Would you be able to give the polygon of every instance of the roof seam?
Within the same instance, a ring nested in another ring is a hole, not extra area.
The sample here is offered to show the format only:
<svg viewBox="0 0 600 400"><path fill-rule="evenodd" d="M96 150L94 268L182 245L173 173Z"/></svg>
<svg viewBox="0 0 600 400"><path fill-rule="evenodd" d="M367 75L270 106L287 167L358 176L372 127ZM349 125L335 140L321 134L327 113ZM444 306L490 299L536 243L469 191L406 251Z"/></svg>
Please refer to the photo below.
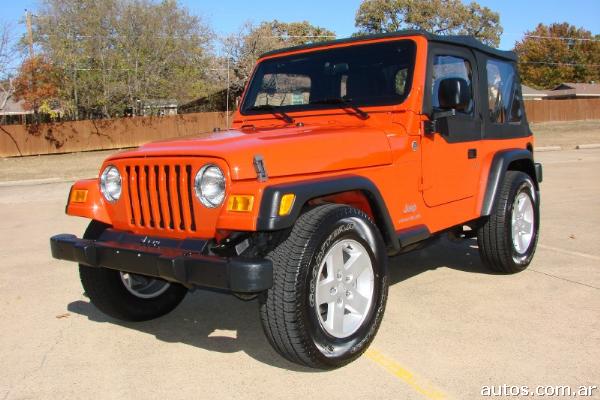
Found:
<svg viewBox="0 0 600 400"><path fill-rule="evenodd" d="M303 45L284 48L270 51L262 54L260 58L289 52L313 49L339 44L350 43L357 43L376 39L391 38L400 38L410 36L422 36L431 41L452 44L472 48L491 55L509 60L516 61L516 56L514 52L499 50L486 45L473 37L462 35L436 35L420 30L404 30L395 32L360 36L320 42L311 43Z"/></svg>

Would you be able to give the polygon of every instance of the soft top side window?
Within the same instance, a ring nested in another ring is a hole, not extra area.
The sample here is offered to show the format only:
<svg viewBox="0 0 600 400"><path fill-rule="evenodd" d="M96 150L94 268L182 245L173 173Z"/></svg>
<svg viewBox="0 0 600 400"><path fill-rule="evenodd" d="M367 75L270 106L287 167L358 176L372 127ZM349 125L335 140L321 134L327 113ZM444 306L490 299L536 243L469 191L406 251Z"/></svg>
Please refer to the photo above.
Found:
<svg viewBox="0 0 600 400"><path fill-rule="evenodd" d="M509 122L520 122L522 118L522 105L520 91L514 64L507 62L494 59L488 59L486 64L487 76L489 118L492 123L501 124Z"/></svg>
<svg viewBox="0 0 600 400"><path fill-rule="evenodd" d="M431 95L433 109L440 109L439 88L440 84L444 79L451 78L459 78L463 79L467 82L470 89L470 103L464 111L460 111L460 113L471 115L473 114L474 107L473 96L473 87L472 80L473 71L471 63L466 59L458 56L442 55L435 55L433 62L432 85L432 97Z"/></svg>

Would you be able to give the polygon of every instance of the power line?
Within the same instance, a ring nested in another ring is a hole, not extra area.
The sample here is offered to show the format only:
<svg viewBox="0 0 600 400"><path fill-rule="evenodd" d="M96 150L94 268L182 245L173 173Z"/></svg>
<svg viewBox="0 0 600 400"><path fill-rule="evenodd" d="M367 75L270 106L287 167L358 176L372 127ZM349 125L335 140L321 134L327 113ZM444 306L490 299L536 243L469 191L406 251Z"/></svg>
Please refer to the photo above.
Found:
<svg viewBox="0 0 600 400"><path fill-rule="evenodd" d="M567 66L575 66L594 67L600 67L600 64L593 64L577 63L573 63L553 62L518 62L521 64L527 64L546 65Z"/></svg>
<svg viewBox="0 0 600 400"><path fill-rule="evenodd" d="M83 39L103 39L107 38L114 39L125 36L122 34L116 33L105 35L91 35L69 34L43 33L38 33L38 36L46 38L55 37L65 37L76 40ZM182 39L186 40L195 39L203 39L210 40L212 37L199 35L152 35L143 37L150 37L160 39ZM286 39L299 38L337 38L337 35L293 35L282 34L282 35L260 36L262 37Z"/></svg>
<svg viewBox="0 0 600 400"><path fill-rule="evenodd" d="M600 64L573 63L540 61L540 62L529 61L529 62L519 61L519 64L547 65L564 66L576 66L589 67L600 68ZM121 71L130 71L133 69L127 68L96 68L76 67L76 68L54 65L54 68L71 71L112 71L116 70ZM204 70L211 71L227 71L227 68L204 68ZM20 69L20 67L6 67L5 70L10 70L15 71Z"/></svg>
<svg viewBox="0 0 600 400"><path fill-rule="evenodd" d="M337 38L337 36L335 35L290 35L285 34L281 35L277 35L269 36L266 37L275 38L279 38L283 39L292 38Z"/></svg>
<svg viewBox="0 0 600 400"><path fill-rule="evenodd" d="M554 36L532 35L522 35L525 37L539 39L552 39L570 41L575 41L596 42L600 42L600 39L590 38L578 38L568 37Z"/></svg>
<svg viewBox="0 0 600 400"><path fill-rule="evenodd" d="M511 32L504 32L503 35L508 35L508 36L528 38L537 39L551 40L555 39L556 40L573 41L596 42L600 42L600 39L594 38L579 38L573 37L557 36L545 35L523 34Z"/></svg>

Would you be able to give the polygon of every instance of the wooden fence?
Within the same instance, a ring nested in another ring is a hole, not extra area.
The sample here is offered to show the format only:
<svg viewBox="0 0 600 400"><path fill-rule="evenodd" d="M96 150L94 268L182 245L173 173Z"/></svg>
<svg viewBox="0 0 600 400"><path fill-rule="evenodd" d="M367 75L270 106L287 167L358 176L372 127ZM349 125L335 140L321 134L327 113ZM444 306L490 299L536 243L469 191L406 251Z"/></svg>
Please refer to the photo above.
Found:
<svg viewBox="0 0 600 400"><path fill-rule="evenodd" d="M212 132L214 128L226 128L226 113L214 112L161 117L141 117L104 120L94 120L78 121L33 125L0 125L0 157L66 153L95 150L104 150L121 148L134 147L147 142L164 139L197 135L204 133Z"/></svg>
<svg viewBox="0 0 600 400"><path fill-rule="evenodd" d="M142 117L107 120L92 120L33 125L0 125L0 157L51 154L134 147L147 142L164 139L197 135L210 132L215 128L226 128L226 115L220 111L210 113L200 113L163 117ZM529 122L542 122L596 119L600 120L600 99L578 99L574 100L552 100L526 101L525 106Z"/></svg>
<svg viewBox="0 0 600 400"><path fill-rule="evenodd" d="M529 122L544 122L563 121L586 120L595 119L600 120L600 99L572 99L570 100L531 100L525 101L526 114Z"/></svg>

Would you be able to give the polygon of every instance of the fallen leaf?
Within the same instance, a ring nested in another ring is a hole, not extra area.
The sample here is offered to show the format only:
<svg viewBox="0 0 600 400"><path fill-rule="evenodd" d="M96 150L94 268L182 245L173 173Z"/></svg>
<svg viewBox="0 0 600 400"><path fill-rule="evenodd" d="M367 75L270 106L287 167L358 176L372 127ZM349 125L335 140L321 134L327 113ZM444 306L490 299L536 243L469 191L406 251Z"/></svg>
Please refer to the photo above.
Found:
<svg viewBox="0 0 600 400"><path fill-rule="evenodd" d="M56 316L57 319L61 319L66 318L70 316L70 313L66 313L62 314Z"/></svg>
<svg viewBox="0 0 600 400"><path fill-rule="evenodd" d="M571 239L575 239L576 238L575 234L570 234L569 237Z"/></svg>

